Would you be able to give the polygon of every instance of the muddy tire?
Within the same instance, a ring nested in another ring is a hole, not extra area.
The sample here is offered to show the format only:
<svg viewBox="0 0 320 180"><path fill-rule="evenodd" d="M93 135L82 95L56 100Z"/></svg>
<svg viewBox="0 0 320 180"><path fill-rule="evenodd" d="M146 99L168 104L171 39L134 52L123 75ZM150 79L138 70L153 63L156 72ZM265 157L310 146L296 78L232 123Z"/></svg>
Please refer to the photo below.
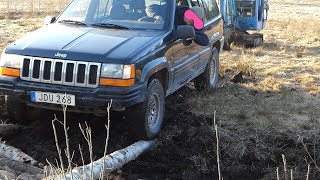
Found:
<svg viewBox="0 0 320 180"><path fill-rule="evenodd" d="M128 117L133 125L132 128L135 137L140 139L144 139L148 140L153 139L159 134L163 121L164 114L165 108L165 97L163 87L161 83L158 79L154 79L149 82L147 89L146 97L144 102L134 106L130 108L129 113L129 117Z"/></svg>
<svg viewBox="0 0 320 180"><path fill-rule="evenodd" d="M205 70L205 71L194 80L195 88L200 91L207 90L211 90L216 88L219 76L219 53L217 49L215 48L212 49L212 54Z"/></svg>
<svg viewBox="0 0 320 180"><path fill-rule="evenodd" d="M6 109L9 120L9 122L14 123L23 123L26 118L27 115L26 114L27 112L26 111L27 107L25 103L21 102L16 96L12 95L6 95L5 97L6 105Z"/></svg>

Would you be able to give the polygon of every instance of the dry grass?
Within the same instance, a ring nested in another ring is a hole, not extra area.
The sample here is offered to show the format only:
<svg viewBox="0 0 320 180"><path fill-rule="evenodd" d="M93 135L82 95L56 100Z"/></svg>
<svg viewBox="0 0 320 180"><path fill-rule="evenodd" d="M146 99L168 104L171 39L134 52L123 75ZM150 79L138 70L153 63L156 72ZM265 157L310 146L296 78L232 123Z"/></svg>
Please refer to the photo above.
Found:
<svg viewBox="0 0 320 180"><path fill-rule="evenodd" d="M1 39L0 40L0 49L2 50L10 43L22 37L27 33L39 28L43 25L43 21L46 15L58 15L61 10L63 10L70 1L71 0L44 0L46 1L40 0L0 0L0 30L1 28L0 35Z"/></svg>
<svg viewBox="0 0 320 180"><path fill-rule="evenodd" d="M309 162L313 173L313 177L319 177L319 172L314 167L315 165L307 154L300 141L299 136L308 141L307 146L316 160L320 160L320 155L318 146L320 135L318 131L320 127L320 87L319 83L320 77L320 1L292 0L272 0L270 4L269 20L266 29L261 31L264 35L265 42L263 46L255 49L244 49L232 46L232 51L224 53L221 57L221 70L220 74L224 75L227 70L237 70L245 73L245 81L239 84L231 83L211 94L201 94L195 93L188 97L189 111L198 116L213 117L212 113L217 109L217 119L221 122L222 170L234 173L256 169L256 172L270 173L264 179L276 179L275 164L281 165L281 154L286 154L290 168L296 168L293 175L297 178L305 179L305 175ZM246 162L252 163L252 167L245 166ZM258 167L265 162L265 168ZM273 167L268 170L267 166Z"/></svg>
<svg viewBox="0 0 320 180"><path fill-rule="evenodd" d="M267 25L267 28L260 33L264 33L265 42L263 46L259 48L243 50L243 49L237 47L233 47L233 51L224 53L222 57L222 66L231 67L237 67L240 62L252 67L252 71L257 72L257 76L258 81L265 81L266 77L276 80L278 82L286 81L286 86L299 86L310 92L319 93L319 85L318 81L320 78L319 74L320 66L319 56L320 52L320 27L318 23L320 19L320 1L292 1L288 0L284 1L275 0L270 2L270 18ZM314 11L309 11L306 9L311 9ZM278 90L277 85L274 90Z"/></svg>
<svg viewBox="0 0 320 180"><path fill-rule="evenodd" d="M255 75L256 80L254 85L257 90L265 89L266 83L269 84L268 90L279 91L279 86L274 84L278 84L289 87L300 87L309 92L318 94L319 90L319 85L318 81L320 78L319 72L320 68L320 27L318 23L320 19L320 1L314 1L310 2L306 1L275 1L270 1L270 17L266 29L260 32L264 34L265 42L263 46L255 49L248 49L244 50L238 47L233 47L233 51L229 52L225 52L221 59L222 71L229 68L237 68L243 69L246 65ZM244 84L244 86L250 86L250 83ZM307 9L313 9L314 11L307 11ZM303 12L302 7L305 9Z"/></svg>
<svg viewBox="0 0 320 180"><path fill-rule="evenodd" d="M68 3L72 1L70 0L2 0L1 2L0 0L0 5L1 15L8 18L14 17L16 15L23 15L29 17L35 16L40 14L53 15L58 11L60 11L64 8L65 8Z"/></svg>
<svg viewBox="0 0 320 180"><path fill-rule="evenodd" d="M28 18L26 19L20 19L14 20L6 19L0 20L0 26L1 30L0 33L1 38L0 41L0 47L1 51L9 44L25 35L25 34L38 28L41 27L43 18Z"/></svg>

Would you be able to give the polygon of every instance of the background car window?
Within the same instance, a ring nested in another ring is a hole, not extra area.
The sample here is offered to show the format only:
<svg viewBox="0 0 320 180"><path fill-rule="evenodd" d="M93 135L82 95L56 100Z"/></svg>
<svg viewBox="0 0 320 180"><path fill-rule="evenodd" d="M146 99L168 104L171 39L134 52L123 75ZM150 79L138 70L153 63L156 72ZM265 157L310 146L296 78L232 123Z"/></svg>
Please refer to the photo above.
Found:
<svg viewBox="0 0 320 180"><path fill-rule="evenodd" d="M210 20L219 15L219 10L216 0L202 0L203 4L203 5L206 9L206 13L205 11L207 21Z"/></svg>

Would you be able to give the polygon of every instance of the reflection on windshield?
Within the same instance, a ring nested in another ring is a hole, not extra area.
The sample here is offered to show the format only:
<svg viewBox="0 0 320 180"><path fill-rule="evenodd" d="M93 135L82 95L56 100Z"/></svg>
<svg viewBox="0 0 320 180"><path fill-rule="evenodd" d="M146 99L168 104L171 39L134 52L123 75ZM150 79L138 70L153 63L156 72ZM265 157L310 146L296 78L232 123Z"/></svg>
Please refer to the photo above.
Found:
<svg viewBox="0 0 320 180"><path fill-rule="evenodd" d="M107 24L111 24L115 27L124 27L128 29L163 29L166 22L169 10L167 0L74 0L69 6L61 15L58 19L58 22L63 20L80 22L91 25L100 25L107 27L112 27L110 26L105 26Z"/></svg>

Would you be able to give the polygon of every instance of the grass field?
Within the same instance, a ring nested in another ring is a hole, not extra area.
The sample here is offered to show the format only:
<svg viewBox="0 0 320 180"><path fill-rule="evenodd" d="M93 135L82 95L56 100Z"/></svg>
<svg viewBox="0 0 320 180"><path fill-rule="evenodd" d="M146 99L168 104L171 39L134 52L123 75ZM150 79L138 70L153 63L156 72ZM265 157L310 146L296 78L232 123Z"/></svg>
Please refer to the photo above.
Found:
<svg viewBox="0 0 320 180"><path fill-rule="evenodd" d="M320 86L319 82L320 76L320 28L319 24L320 16L320 1L314 1L272 0L270 4L269 20L266 29L262 31L265 41L263 46L255 49L244 49L234 46L232 51L224 53L221 58L222 75L226 69L237 69L247 74L242 83L231 83L209 95L203 94L191 95L186 101L191 112L200 115L212 116L212 112L216 109L221 128L222 151L226 158L231 158L231 162L225 163L241 162L246 154L259 161L250 162L257 165L263 161L269 165L273 163L281 165L281 153L287 157L291 168L303 167L297 175L299 179L304 177L303 171L307 172L307 164L314 166L319 161L320 155L319 151L320 105ZM306 150L303 146L304 141L308 141L307 146L312 156L308 157ZM258 170L267 171L262 166ZM270 173L274 175L275 169L273 168ZM317 172L314 177L319 177L319 172ZM239 163L240 171L244 170ZM238 168L232 166L234 172ZM315 167L313 171L319 171Z"/></svg>
<svg viewBox="0 0 320 180"><path fill-rule="evenodd" d="M269 0L270 6L269 17L266 29L261 31L264 35L264 45L254 49L244 49L240 47L232 46L232 51L225 51L220 58L221 64L220 73L222 77L228 70L237 70L242 72L243 76L242 82L238 83L228 82L225 86L211 93L200 93L188 88L184 88L168 99L167 107L166 122L157 146L143 158L125 167L123 172L144 173L141 169L154 169L169 170L164 172L182 175L185 169L192 171L196 170L200 175L216 174L215 138L212 127L213 112L216 111L219 126L221 155L221 166L224 173L233 176L251 176L263 179L275 179L276 166L280 168L280 176L284 178L282 159L282 153L287 159L288 169L292 169L295 179L305 179L308 165L311 165L310 179L317 179L320 175L318 164L320 160L320 65L320 0ZM53 15L67 3L65 0L55 1L27 1L0 0L1 13L0 14L0 49L2 49L12 41L41 26L45 15ZM173 154L178 156L160 159L164 156L173 156ZM179 162L186 165L178 166ZM178 149L179 153L174 151Z"/></svg>

